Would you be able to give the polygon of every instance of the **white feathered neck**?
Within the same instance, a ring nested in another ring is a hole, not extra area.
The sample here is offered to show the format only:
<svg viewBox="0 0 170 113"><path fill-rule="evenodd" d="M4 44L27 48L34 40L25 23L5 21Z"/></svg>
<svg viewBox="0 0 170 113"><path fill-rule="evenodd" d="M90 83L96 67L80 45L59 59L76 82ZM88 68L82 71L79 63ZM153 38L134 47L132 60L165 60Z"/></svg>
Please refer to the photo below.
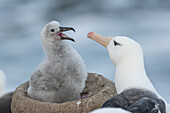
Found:
<svg viewBox="0 0 170 113"><path fill-rule="evenodd" d="M0 98L3 94L4 96L5 90L5 84L6 80L5 79L5 75L3 71L1 69L0 72Z"/></svg>

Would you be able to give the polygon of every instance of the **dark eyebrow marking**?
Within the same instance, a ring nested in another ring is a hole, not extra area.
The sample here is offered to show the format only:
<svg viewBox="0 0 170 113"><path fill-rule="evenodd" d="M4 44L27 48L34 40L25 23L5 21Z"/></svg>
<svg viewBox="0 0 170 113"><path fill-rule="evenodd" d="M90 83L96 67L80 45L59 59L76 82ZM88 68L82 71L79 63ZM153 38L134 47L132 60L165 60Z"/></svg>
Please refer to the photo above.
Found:
<svg viewBox="0 0 170 113"><path fill-rule="evenodd" d="M117 45L120 46L122 45L114 40L114 45L117 46Z"/></svg>

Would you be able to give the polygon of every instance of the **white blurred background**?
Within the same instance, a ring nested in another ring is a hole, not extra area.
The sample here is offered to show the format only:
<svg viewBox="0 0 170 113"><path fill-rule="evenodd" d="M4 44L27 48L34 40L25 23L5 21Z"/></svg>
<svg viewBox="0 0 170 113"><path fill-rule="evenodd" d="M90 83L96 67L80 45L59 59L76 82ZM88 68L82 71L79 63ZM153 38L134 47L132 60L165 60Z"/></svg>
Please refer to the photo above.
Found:
<svg viewBox="0 0 170 113"><path fill-rule="evenodd" d="M68 41L81 55L86 63L87 71L101 74L113 81L114 77L115 68L110 60L106 49L97 43L87 38L86 36L89 31L94 31L104 36L110 36L123 35L128 36L140 43L143 49L146 69L149 77L158 91L166 100L170 102L170 26L170 0L93 0L89 1L85 0L39 0L1 0L0 3L0 68L7 74L7 79L6 92L12 91L22 83L28 81L38 64L42 61L45 56L40 44L40 31L45 24L53 20L57 20L64 26L71 26L76 29L76 33L71 32L65 33L73 38L77 41L75 43Z"/></svg>

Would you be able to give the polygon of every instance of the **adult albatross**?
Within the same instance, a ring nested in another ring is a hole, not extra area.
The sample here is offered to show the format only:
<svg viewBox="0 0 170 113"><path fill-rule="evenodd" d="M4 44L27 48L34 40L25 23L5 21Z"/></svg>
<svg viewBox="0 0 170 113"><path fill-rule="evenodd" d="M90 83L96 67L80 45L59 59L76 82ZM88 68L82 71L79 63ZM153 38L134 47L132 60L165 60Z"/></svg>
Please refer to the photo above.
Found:
<svg viewBox="0 0 170 113"><path fill-rule="evenodd" d="M154 93L157 97L158 98L163 100L166 106L166 113L170 113L167 102L160 96L156 90L147 76L145 70L143 56L142 48L141 48L140 44L133 40L127 37L120 36L114 37L104 37L97 34L93 32L89 32L87 36L89 38L96 41L101 44L105 47L107 48L109 55L112 61L116 67L115 77L114 79L117 92L119 94L126 90L135 88L140 89L145 89L149 91L149 93Z"/></svg>

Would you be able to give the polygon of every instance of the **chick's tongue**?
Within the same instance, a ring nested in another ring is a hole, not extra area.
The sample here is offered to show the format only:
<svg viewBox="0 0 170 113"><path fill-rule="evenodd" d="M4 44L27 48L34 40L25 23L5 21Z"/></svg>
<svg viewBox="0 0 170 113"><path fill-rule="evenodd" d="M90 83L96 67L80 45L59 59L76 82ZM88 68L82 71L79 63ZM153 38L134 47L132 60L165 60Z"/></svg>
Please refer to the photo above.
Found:
<svg viewBox="0 0 170 113"><path fill-rule="evenodd" d="M59 35L61 37L68 37L66 35L61 32L56 34Z"/></svg>
<svg viewBox="0 0 170 113"><path fill-rule="evenodd" d="M62 33L61 36L62 37L68 37L66 35Z"/></svg>

